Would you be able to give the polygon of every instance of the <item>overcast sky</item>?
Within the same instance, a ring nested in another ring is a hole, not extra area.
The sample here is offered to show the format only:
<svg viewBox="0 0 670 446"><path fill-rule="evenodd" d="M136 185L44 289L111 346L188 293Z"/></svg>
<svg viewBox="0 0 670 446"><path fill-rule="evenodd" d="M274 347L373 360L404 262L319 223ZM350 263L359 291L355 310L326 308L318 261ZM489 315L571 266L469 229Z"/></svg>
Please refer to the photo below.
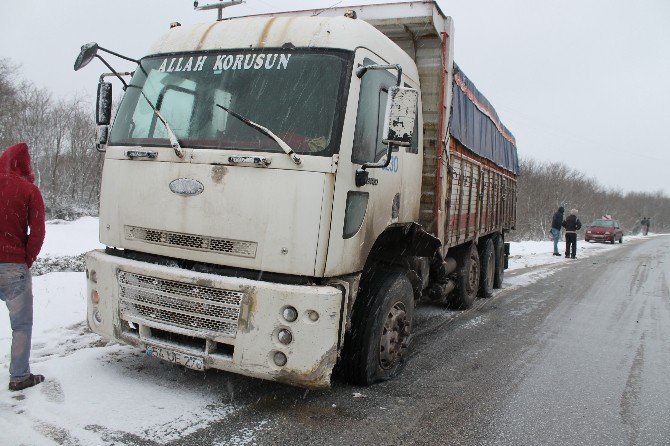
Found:
<svg viewBox="0 0 670 446"><path fill-rule="evenodd" d="M662 191L670 196L670 0L438 0L442 10L455 19L455 60L495 107L503 121L516 137L520 155L543 160L560 161L595 178L605 187L627 191ZM78 93L90 99L94 96L98 76L105 68L97 61L76 74L71 67L82 43L94 41L105 47L133 57L141 57L153 41L161 35L173 20L186 24L214 20L216 11L195 12L191 0L121 0L107 1L81 0L1 0L0 21L2 28L0 55L21 64L23 77L61 97ZM229 9L227 15L239 15L330 6L338 0L292 1L248 0L246 4ZM109 57L118 69L133 69L129 63ZM385 2L344 0L338 6Z"/></svg>

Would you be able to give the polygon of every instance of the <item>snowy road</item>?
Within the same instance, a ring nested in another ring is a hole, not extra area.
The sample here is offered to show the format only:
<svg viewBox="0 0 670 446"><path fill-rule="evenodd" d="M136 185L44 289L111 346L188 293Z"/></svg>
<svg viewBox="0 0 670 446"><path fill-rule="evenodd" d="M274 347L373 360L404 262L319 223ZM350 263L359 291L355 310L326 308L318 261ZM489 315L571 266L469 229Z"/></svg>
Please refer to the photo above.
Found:
<svg viewBox="0 0 670 446"><path fill-rule="evenodd" d="M485 438L495 444L525 444L530 438L534 444L561 444L653 445L670 444L670 293L670 237L660 238L594 259L589 259L555 277L555 285L559 286L555 306L539 327L537 339L520 358L522 379L494 417ZM537 285L522 291L527 299Z"/></svg>
<svg viewBox="0 0 670 446"><path fill-rule="evenodd" d="M629 239L622 245L580 245L579 260L551 257L548 242L527 242L512 245L512 267L506 274L504 289L464 313L424 305L417 312L417 331L411 360L401 378L364 389L336 382L330 391L314 392L224 373L188 371L144 356L135 348L108 344L87 330L84 323L85 283L82 273L52 273L33 278L36 298L33 370L48 376L46 384L14 394L0 386L0 444L130 445L363 444L666 444L670 442L670 292L670 236ZM0 382L6 382L9 335L5 307L0 307ZM49 250L54 255L76 255L96 243L79 241L75 249L52 240ZM50 231L67 240L69 230L66 224ZM72 228L78 234L96 232ZM90 229L95 222L82 222Z"/></svg>

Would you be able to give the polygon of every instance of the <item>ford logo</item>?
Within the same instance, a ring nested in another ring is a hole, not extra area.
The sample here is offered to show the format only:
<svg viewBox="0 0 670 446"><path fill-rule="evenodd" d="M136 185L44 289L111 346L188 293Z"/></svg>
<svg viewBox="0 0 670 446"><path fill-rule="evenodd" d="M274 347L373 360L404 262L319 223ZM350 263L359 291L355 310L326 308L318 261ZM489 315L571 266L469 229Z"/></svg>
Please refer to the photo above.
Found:
<svg viewBox="0 0 670 446"><path fill-rule="evenodd" d="M190 196L197 195L203 192L204 188L203 184L196 180L188 178L179 178L170 182L169 187L172 192L176 194L186 196Z"/></svg>

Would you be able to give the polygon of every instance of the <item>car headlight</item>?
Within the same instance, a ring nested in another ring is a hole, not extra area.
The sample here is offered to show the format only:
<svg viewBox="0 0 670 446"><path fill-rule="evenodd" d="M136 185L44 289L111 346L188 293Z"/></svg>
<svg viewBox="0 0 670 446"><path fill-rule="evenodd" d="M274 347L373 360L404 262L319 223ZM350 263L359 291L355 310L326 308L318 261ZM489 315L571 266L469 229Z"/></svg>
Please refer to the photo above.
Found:
<svg viewBox="0 0 670 446"><path fill-rule="evenodd" d="M590 234L591 234L592 231L589 230L585 233Z"/></svg>
<svg viewBox="0 0 670 446"><path fill-rule="evenodd" d="M606 230L605 235L610 235L611 234L608 230L607 232Z"/></svg>

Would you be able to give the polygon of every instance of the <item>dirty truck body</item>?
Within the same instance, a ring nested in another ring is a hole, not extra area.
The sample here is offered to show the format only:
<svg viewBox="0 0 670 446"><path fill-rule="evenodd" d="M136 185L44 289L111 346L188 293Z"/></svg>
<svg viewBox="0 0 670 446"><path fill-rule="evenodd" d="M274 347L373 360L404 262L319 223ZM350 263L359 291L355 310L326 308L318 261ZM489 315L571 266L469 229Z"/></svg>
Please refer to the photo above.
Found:
<svg viewBox="0 0 670 446"><path fill-rule="evenodd" d="M420 299L466 309L477 295L490 296L490 289L501 284L505 260L504 234L515 225L517 159L514 140L488 103L453 62L453 25L433 2L328 9L315 17L311 11L229 19L200 25L174 27L155 43L134 73L107 141L100 201L100 241L108 247L85 255L89 293L88 322L92 330L107 338L140 347L151 355L199 370L213 368L306 387L328 387L335 363L351 381L367 384L392 377L401 370L411 338L413 307ZM401 66L400 85L420 92L412 144L392 147L390 159L380 137L389 88L397 83L397 69L372 69L361 75L357 68L376 64ZM142 97L152 100L179 139L184 155L171 148L166 131ZM301 159L298 165L274 140L226 110L266 127L288 144ZM362 184L356 181L364 163L379 163L385 167L368 167Z"/></svg>

